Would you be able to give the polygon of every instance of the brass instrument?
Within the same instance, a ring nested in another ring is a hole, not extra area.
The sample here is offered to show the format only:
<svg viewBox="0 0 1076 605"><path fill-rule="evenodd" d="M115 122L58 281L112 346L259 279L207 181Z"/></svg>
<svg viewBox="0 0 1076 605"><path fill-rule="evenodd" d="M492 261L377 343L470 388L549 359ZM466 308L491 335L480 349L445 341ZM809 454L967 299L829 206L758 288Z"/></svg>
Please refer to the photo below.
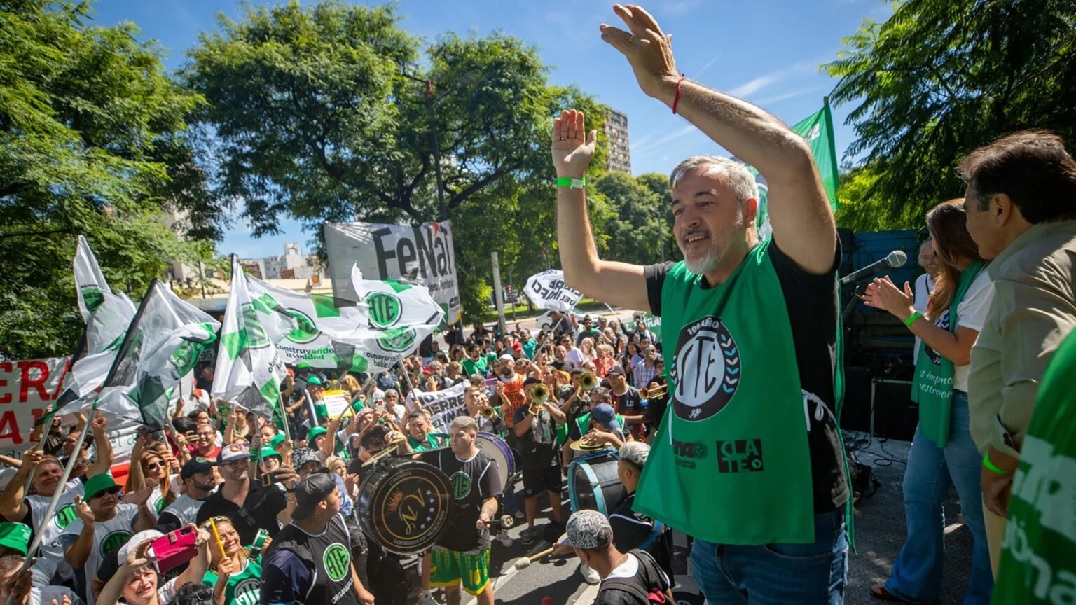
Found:
<svg viewBox="0 0 1076 605"><path fill-rule="evenodd" d="M480 414L487 419L491 419L497 416L497 411L491 406L483 408L480 412Z"/></svg>
<svg viewBox="0 0 1076 605"><path fill-rule="evenodd" d="M660 385L652 389L642 388L638 389L640 397L647 400L664 397L667 393L667 385Z"/></svg>
<svg viewBox="0 0 1076 605"><path fill-rule="evenodd" d="M548 401L551 395L549 388L544 384L540 383L533 386L530 390L530 395L531 401L529 406L529 410L532 415L538 413L541 409L542 405Z"/></svg>
<svg viewBox="0 0 1076 605"><path fill-rule="evenodd" d="M579 386L581 390L587 391L591 391L599 386L599 381L596 375L590 372L585 372L580 376Z"/></svg>

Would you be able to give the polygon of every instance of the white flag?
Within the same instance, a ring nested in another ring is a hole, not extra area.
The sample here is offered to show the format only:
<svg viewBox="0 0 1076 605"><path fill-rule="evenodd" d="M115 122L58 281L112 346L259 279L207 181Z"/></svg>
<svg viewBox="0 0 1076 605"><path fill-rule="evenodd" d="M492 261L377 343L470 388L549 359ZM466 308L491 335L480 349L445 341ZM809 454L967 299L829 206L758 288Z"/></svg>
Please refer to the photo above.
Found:
<svg viewBox="0 0 1076 605"><path fill-rule="evenodd" d="M563 271L557 270L551 270L533 275L527 280L524 293L539 309L549 309L554 311L567 312L574 308L579 302L582 297L582 293L567 286L564 280Z"/></svg>

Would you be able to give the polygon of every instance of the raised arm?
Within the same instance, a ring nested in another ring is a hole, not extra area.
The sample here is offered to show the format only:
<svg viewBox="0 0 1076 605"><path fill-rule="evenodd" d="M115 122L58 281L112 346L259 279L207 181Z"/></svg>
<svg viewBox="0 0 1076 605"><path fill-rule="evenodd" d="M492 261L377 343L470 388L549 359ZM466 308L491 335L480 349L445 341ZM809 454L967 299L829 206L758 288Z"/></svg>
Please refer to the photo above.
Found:
<svg viewBox="0 0 1076 605"><path fill-rule="evenodd" d="M682 116L735 156L755 167L765 177L768 187L768 211L775 239L783 252L809 273L822 274L832 269L836 240L835 222L808 144L777 119L757 107L682 77L677 71L670 44L670 37L664 34L652 16L639 6L616 6L613 11L627 24L628 32L605 24L601 26L602 38L627 58L644 93L674 108Z"/></svg>
<svg viewBox="0 0 1076 605"><path fill-rule="evenodd" d="M86 476L89 477L109 472L114 460L114 455L112 445L107 436L107 422L105 418L100 416L95 416L92 423L91 428L94 438L94 443L97 455L93 464L89 469Z"/></svg>
<svg viewBox="0 0 1076 605"><path fill-rule="evenodd" d="M0 495L0 515L10 521L21 521L26 515L28 511L25 501L27 479L31 471L43 460L43 453L35 447L23 453L23 462ZM61 489L62 485L56 488Z"/></svg>
<svg viewBox="0 0 1076 605"><path fill-rule="evenodd" d="M599 258L587 212L585 187L557 186L557 214L558 247L566 283L587 295L613 305L639 310L649 310L646 285L642 266L603 260ZM596 146L596 131L586 132L583 113L575 110L564 111L555 121L552 136L552 156L558 179L578 180L584 178Z"/></svg>

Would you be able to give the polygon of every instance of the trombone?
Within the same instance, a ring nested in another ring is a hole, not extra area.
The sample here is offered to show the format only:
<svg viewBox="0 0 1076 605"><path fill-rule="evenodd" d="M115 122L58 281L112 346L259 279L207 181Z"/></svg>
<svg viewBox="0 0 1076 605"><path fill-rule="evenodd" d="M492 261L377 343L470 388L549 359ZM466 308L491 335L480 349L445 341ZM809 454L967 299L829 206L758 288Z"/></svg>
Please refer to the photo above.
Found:
<svg viewBox="0 0 1076 605"><path fill-rule="evenodd" d="M530 390L530 395L531 401L529 406L529 410L532 415L537 414L541 409L542 405L548 401L551 395L548 387L544 384L539 383L533 386Z"/></svg>
<svg viewBox="0 0 1076 605"><path fill-rule="evenodd" d="M579 386L582 391L590 391L596 388L599 384L598 377L593 373L589 372L585 372L580 376Z"/></svg>
<svg viewBox="0 0 1076 605"><path fill-rule="evenodd" d="M638 392L641 398L646 400L663 398L667 393L667 385L660 385L652 389L642 388L638 389Z"/></svg>

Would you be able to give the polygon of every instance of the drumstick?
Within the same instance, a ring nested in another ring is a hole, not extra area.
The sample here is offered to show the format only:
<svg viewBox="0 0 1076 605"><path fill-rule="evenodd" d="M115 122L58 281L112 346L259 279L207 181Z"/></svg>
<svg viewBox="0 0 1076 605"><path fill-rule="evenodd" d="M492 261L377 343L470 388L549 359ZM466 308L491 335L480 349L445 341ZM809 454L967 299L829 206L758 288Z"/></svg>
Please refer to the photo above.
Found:
<svg viewBox="0 0 1076 605"><path fill-rule="evenodd" d="M515 564L515 569L522 569L527 567L536 560L552 553L556 546L554 546L529 557L519 559Z"/></svg>

